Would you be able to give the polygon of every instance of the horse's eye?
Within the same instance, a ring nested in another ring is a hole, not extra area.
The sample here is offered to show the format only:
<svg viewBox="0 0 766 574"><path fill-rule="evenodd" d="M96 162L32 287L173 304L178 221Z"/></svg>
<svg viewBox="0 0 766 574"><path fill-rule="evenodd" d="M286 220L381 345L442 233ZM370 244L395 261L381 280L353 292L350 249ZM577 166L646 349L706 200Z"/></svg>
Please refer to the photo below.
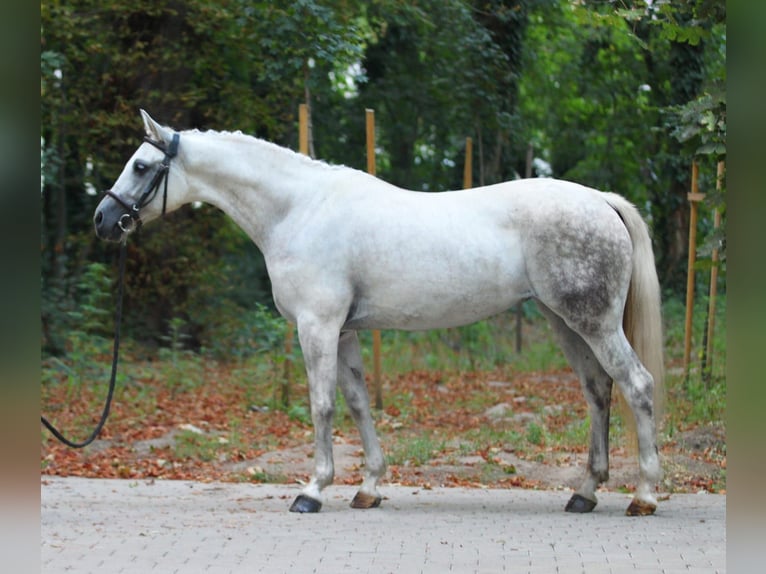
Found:
<svg viewBox="0 0 766 574"><path fill-rule="evenodd" d="M135 172L139 174L143 174L148 169L148 165L144 162L141 160L136 160L134 163L133 167Z"/></svg>

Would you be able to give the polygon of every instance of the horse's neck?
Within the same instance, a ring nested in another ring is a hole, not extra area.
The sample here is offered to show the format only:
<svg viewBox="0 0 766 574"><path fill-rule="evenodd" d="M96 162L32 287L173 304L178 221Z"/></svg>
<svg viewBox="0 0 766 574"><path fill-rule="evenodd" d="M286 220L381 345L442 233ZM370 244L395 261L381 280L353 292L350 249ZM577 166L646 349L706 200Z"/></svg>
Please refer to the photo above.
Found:
<svg viewBox="0 0 766 574"><path fill-rule="evenodd" d="M190 146L190 155L186 169L191 193L188 201L200 201L214 205L229 215L251 238L263 251L268 245L271 231L298 206L304 203L300 198L310 189L313 195L321 192L323 166L291 151L258 139L234 134L202 133L194 135Z"/></svg>

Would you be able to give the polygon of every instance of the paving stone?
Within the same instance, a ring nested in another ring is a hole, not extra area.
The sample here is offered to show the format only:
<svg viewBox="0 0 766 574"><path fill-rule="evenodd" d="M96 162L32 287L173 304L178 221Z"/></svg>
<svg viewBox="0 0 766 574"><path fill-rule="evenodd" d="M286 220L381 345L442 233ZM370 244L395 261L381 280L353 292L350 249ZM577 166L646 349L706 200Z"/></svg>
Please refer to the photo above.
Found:
<svg viewBox="0 0 766 574"><path fill-rule="evenodd" d="M41 481L41 572L46 573L199 573L224 574L246 572L313 574L366 573L526 573L726 572L725 495L674 495L661 503L656 516L633 518L623 515L630 498L620 493L599 493L599 505L592 514L576 515L562 512L569 493L552 491L446 488L422 489L385 485L380 488L385 498L380 508L363 511L348 507L357 488L339 485L328 487L322 511L316 515L292 514L287 510L300 488L296 485L209 484L184 481L140 481L45 477Z"/></svg>

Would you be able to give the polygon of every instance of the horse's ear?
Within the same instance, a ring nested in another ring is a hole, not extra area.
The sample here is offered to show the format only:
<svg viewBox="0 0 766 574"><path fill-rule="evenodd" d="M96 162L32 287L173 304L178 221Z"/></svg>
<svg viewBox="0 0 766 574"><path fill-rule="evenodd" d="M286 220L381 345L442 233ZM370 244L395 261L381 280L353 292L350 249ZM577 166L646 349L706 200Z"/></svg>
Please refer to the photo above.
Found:
<svg viewBox="0 0 766 574"><path fill-rule="evenodd" d="M162 142L169 141L171 134L167 129L159 124L144 110L140 109L141 116L144 122L145 130L147 136L155 141Z"/></svg>

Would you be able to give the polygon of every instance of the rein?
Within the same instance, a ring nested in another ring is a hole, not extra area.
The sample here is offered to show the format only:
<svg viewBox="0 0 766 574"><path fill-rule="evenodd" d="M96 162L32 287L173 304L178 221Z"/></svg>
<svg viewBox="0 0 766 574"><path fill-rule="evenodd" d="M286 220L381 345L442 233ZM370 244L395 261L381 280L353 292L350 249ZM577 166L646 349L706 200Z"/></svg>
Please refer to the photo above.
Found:
<svg viewBox="0 0 766 574"><path fill-rule="evenodd" d="M99 421L90 436L82 442L75 442L68 439L42 415L41 422L59 441L72 448L82 448L90 444L97 438L104 426L109 414L116 384L117 367L119 358L120 330L122 315L122 305L124 290L124 283L127 237L132 230L141 225L140 211L143 207L154 199L160 186L164 182L162 217L166 212L166 208L168 177L170 162L177 154L180 136L176 131L168 147L145 136L144 141L163 151L165 155L158 169L147 188L136 203L130 205L110 189L103 192L119 203L127 212L120 217L117 224L125 234L122 238L119 259L119 272L117 305L115 315L115 330L110 381L104 407Z"/></svg>
<svg viewBox="0 0 766 574"><path fill-rule="evenodd" d="M109 386L104 408L100 420L91 434L87 439L81 442L74 442L66 438L43 416L41 416L41 421L46 428L60 441L66 445L73 448L82 448L92 443L100 433L108 417L114 392L119 354L120 332L124 286L124 278L126 254L127 249L126 246L127 242L124 239L121 243L119 262L119 277L117 305L115 315L115 332L113 350L113 356Z"/></svg>

